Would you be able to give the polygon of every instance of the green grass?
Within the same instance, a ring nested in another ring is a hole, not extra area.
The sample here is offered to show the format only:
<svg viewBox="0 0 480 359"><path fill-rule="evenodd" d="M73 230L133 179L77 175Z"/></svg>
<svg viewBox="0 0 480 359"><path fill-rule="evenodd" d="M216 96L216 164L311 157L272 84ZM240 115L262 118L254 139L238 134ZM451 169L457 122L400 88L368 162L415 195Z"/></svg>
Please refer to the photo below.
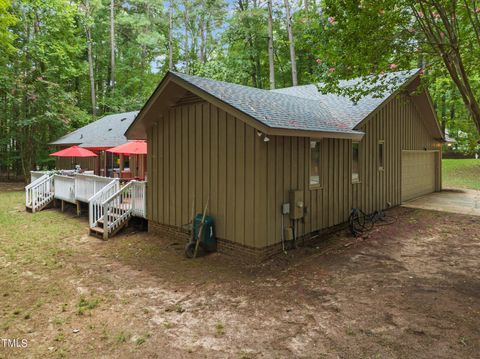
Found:
<svg viewBox="0 0 480 359"><path fill-rule="evenodd" d="M470 159L443 159L442 163L443 175L443 188L458 188L475 189L480 190L480 160Z"/></svg>

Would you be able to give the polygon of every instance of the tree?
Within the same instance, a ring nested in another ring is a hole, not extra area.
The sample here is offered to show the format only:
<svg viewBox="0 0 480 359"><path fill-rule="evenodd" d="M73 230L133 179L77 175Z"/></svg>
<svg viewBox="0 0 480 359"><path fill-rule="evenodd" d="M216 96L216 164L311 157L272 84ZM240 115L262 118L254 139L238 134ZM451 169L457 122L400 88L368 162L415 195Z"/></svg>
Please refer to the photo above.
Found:
<svg viewBox="0 0 480 359"><path fill-rule="evenodd" d="M274 62L273 27L273 11L272 0L268 0L268 44L269 66L269 75L270 89L275 89L275 71Z"/></svg>
<svg viewBox="0 0 480 359"><path fill-rule="evenodd" d="M92 45L92 30L91 19L92 15L91 12L91 8L89 0L85 0L81 7L84 13L84 28L86 37L87 47L87 55L89 71L90 92L91 100L91 112L93 117L95 118L97 110L96 91L95 85L94 66L93 54Z"/></svg>
<svg viewBox="0 0 480 359"><path fill-rule="evenodd" d="M112 93L115 87L115 15L114 0L110 0L110 57L110 80L109 80L112 91Z"/></svg>
<svg viewBox="0 0 480 359"><path fill-rule="evenodd" d="M11 4L10 0L0 0L0 58L3 59L7 58L7 55L17 51L13 45L14 37L10 30L13 25L15 25L18 19L12 14L9 11Z"/></svg>
<svg viewBox="0 0 480 359"><path fill-rule="evenodd" d="M441 68L445 69L450 79L454 84L469 114L480 133L480 109L477 98L480 92L478 80L479 70L477 65L480 52L480 24L479 19L480 7L473 2L454 0L441 0L417 1L407 0L397 1L391 0L377 1L369 0L360 2L353 0L344 0L338 1L324 0L325 14L321 21L325 41L322 47L322 64L319 68L320 78L328 82L343 77L376 74L400 68L411 68L414 61L426 62L429 70Z"/></svg>
<svg viewBox="0 0 480 359"><path fill-rule="evenodd" d="M292 81L293 86L298 86L297 71L296 58L295 49L295 45L294 36L292 28L292 17L291 19L289 0L284 0L285 5L286 17L286 22L289 42L290 56L291 65Z"/></svg>
<svg viewBox="0 0 480 359"><path fill-rule="evenodd" d="M168 50L169 58L169 70L172 71L173 69L173 8L172 4L170 4L169 9L169 24L168 39L169 39L168 43L168 47L169 51Z"/></svg>

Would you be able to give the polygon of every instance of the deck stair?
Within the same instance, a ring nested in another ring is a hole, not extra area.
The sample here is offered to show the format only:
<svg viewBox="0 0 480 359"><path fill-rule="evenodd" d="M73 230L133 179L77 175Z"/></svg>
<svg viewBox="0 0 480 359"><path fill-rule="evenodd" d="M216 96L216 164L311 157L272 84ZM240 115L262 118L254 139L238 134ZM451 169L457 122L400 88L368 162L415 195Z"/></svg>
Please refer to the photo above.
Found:
<svg viewBox="0 0 480 359"><path fill-rule="evenodd" d="M34 213L43 209L52 203L54 199L54 195L53 176L50 174L44 174L25 187L26 197L26 210L30 212Z"/></svg>
<svg viewBox="0 0 480 359"><path fill-rule="evenodd" d="M132 217L146 218L146 181L130 181L122 187L119 179L115 179L91 175L77 174L73 176L66 176L58 174L36 172L32 174L33 181L26 187L26 210L32 212L38 212L56 200L61 201L63 211L64 202L76 204L79 211L81 201L89 204L89 230L92 235L105 239L111 237L127 225Z"/></svg>
<svg viewBox="0 0 480 359"><path fill-rule="evenodd" d="M143 216L145 197L144 198L145 183L138 181L131 181L104 200L106 193L98 194L97 198L92 198L89 203L90 223L90 234L105 239L105 240L114 235L123 228L127 226L130 220L134 216Z"/></svg>

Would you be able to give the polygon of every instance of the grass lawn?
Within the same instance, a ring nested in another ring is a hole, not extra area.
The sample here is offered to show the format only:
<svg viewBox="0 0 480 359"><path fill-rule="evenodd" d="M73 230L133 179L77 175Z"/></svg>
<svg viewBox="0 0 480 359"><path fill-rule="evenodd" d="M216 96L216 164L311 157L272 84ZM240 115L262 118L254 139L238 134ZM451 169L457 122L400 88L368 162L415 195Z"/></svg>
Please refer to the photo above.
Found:
<svg viewBox="0 0 480 359"><path fill-rule="evenodd" d="M480 160L470 159L443 159L442 163L443 169L443 188L463 188L480 190Z"/></svg>

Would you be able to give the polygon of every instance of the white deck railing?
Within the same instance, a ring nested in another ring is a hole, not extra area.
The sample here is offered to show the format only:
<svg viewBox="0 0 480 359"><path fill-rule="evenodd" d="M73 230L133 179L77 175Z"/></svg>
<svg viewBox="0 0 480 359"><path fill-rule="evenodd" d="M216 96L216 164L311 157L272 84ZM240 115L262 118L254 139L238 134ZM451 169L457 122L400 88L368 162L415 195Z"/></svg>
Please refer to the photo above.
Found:
<svg viewBox="0 0 480 359"><path fill-rule="evenodd" d="M133 197L132 196L133 204L133 215L142 218L146 218L146 181L131 181L132 185Z"/></svg>
<svg viewBox="0 0 480 359"><path fill-rule="evenodd" d="M106 240L109 235L130 217L131 217L133 213L134 181L131 181L123 187L116 193L106 200L103 204L104 219L103 225L104 231L103 235Z"/></svg>
<svg viewBox="0 0 480 359"><path fill-rule="evenodd" d="M31 208L33 214L38 209L46 204L52 200L54 196L53 176L46 174L41 177L37 179L25 188L26 192L26 206Z"/></svg>
<svg viewBox="0 0 480 359"><path fill-rule="evenodd" d="M55 199L59 199L71 203L75 203L75 179L74 177L59 175L53 175L54 185L54 189Z"/></svg>
<svg viewBox="0 0 480 359"><path fill-rule="evenodd" d="M75 174L75 199L79 201L86 202L104 187L115 180L107 177L102 177L94 175Z"/></svg>
<svg viewBox="0 0 480 359"><path fill-rule="evenodd" d="M25 187L26 193L26 205L34 212L55 198L64 201L72 203L80 201L89 203L89 224L91 228L95 228L100 220L103 220L104 236L106 238L132 216L146 218L146 181L131 181L121 188L120 180L92 175L78 174L70 176L46 173Z"/></svg>
<svg viewBox="0 0 480 359"><path fill-rule="evenodd" d="M28 207L32 207L33 197L33 188L41 182L46 178L48 178L48 175L45 175L45 174L33 180L32 181L30 184L25 187L26 201L26 206Z"/></svg>
<svg viewBox="0 0 480 359"><path fill-rule="evenodd" d="M102 218L104 214L103 209L103 203L109 198L120 190L120 184L118 180L119 179L115 179L105 186L93 196L89 200L89 224L91 228L97 227L98 220Z"/></svg>

